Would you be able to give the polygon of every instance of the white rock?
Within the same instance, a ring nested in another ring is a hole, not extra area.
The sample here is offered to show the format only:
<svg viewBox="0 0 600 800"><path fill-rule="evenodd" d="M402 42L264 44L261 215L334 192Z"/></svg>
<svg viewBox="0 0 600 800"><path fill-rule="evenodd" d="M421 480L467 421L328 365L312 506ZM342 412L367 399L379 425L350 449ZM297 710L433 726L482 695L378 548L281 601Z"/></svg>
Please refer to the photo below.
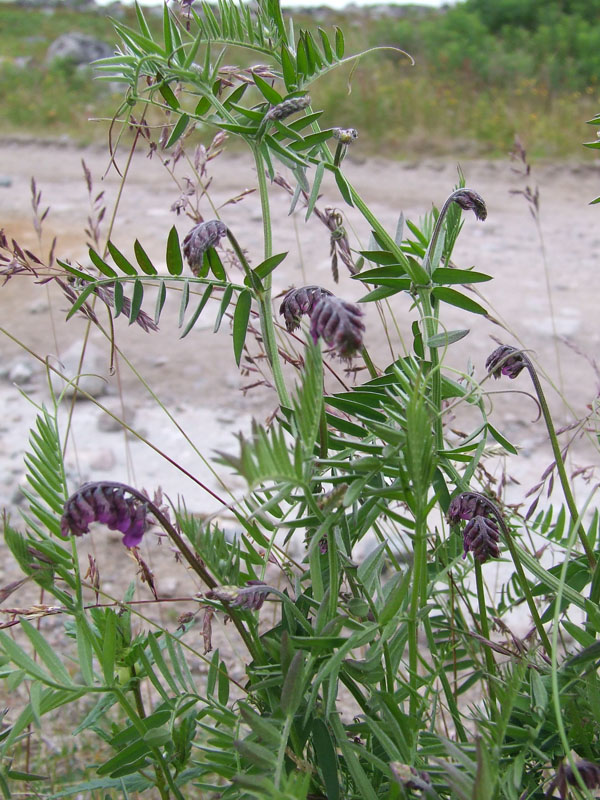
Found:
<svg viewBox="0 0 600 800"><path fill-rule="evenodd" d="M33 376L34 370L31 364L27 361L18 360L13 363L8 373L8 380L14 383L20 384L29 382Z"/></svg>

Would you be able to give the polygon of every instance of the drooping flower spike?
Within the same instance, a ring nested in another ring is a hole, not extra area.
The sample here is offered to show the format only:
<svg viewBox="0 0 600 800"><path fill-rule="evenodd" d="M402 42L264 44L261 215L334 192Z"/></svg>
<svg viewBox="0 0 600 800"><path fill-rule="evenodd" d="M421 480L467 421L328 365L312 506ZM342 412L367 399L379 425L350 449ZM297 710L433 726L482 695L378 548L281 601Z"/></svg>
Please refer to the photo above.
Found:
<svg viewBox="0 0 600 800"><path fill-rule="evenodd" d="M496 558L500 557L499 542L500 538L498 525L496 521L489 518L491 514L499 518L499 512L491 500L476 492L463 492L452 499L448 509L447 516L450 524L456 524L462 520L468 521L463 531L464 559L469 551L479 563L483 563L490 558Z"/></svg>
<svg viewBox="0 0 600 800"><path fill-rule="evenodd" d="M145 502L140 494L126 485L107 482L86 483L67 500L61 520L61 532L65 537L69 535L80 536L89 532L89 525L93 522L103 523L111 530L117 530L124 534L123 543L126 547L131 548L139 546L150 523L149 507L150 501Z"/></svg>

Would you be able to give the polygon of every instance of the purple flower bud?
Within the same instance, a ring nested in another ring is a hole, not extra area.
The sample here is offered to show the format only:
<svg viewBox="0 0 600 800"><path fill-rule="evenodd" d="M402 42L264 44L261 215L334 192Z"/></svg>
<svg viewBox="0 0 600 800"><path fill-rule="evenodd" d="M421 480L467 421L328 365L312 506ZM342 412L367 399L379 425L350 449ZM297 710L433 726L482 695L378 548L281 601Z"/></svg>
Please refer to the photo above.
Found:
<svg viewBox="0 0 600 800"><path fill-rule="evenodd" d="M466 554L471 551L476 559L482 564L490 558L498 558L500 554L498 543L499 541L499 531L496 522L483 516L474 516L467 524L463 532L463 541L464 549L463 558L466 558Z"/></svg>
<svg viewBox="0 0 600 800"><path fill-rule="evenodd" d="M504 375L512 379L516 378L527 365L522 352L513 347L506 345L502 345L492 352L486 361L485 367L491 375L497 379Z"/></svg>
<svg viewBox="0 0 600 800"><path fill-rule="evenodd" d="M118 530L124 534L123 543L127 548L138 547L149 524L147 505L137 496L125 496L129 489L126 485L99 482L85 484L67 500L61 520L61 533L65 536L72 535L79 536L89 531L89 523L96 521L103 523L111 530Z"/></svg>
<svg viewBox="0 0 600 800"><path fill-rule="evenodd" d="M304 314L311 315L315 306L322 297L331 296L331 292L318 286L308 286L294 289L287 292L281 304L279 311L284 317L286 327L289 332L293 332L300 324L301 319Z"/></svg>
<svg viewBox="0 0 600 800"><path fill-rule="evenodd" d="M362 346L365 327L361 320L363 311L357 306L332 295L322 297L312 310L310 332L314 342L320 337L344 359L350 359Z"/></svg>
<svg viewBox="0 0 600 800"><path fill-rule="evenodd" d="M208 249L217 245L220 240L227 232L227 226L222 222L218 220L210 220L205 222L201 222L189 231L183 241L183 253L193 273L197 276L202 266L204 254Z"/></svg>
<svg viewBox="0 0 600 800"><path fill-rule="evenodd" d="M472 210L478 220L485 221L487 214L487 210L486 205L482 197L476 192L466 188L457 190L451 198L464 210Z"/></svg>

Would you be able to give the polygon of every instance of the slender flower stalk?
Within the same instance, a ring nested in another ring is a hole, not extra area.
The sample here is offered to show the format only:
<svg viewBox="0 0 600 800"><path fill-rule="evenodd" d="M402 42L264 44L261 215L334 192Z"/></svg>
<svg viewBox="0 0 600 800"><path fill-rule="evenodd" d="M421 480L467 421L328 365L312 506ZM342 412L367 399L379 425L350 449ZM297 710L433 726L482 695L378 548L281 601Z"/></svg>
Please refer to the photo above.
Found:
<svg viewBox="0 0 600 800"><path fill-rule="evenodd" d="M559 477L567 505L571 516L572 524L576 526L579 539L585 552L590 568L595 568L596 560L586 534L579 518L579 514L567 475L563 455L561 451L554 425L542 386L536 371L527 354L523 351L507 345L502 345L491 354L486 361L486 370L497 379L503 374L512 379L516 378L523 369L527 369L534 386L548 433L554 456Z"/></svg>

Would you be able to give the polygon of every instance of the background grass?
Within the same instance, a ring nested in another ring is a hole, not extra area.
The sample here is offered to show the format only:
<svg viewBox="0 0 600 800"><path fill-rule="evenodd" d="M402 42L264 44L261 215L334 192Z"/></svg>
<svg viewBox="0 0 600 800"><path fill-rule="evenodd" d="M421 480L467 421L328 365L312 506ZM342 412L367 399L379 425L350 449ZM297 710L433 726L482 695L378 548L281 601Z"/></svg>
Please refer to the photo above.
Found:
<svg viewBox="0 0 600 800"><path fill-rule="evenodd" d="M347 53L382 44L403 48L415 56L415 67L399 53L385 51L365 56L353 72L347 67L324 77L313 92L314 106L326 108L325 124L357 127L361 141L354 153L376 153L401 159L426 155L503 156L510 150L516 133L525 143L531 157L594 157L580 145L583 140L595 138L595 131L584 125L599 109L600 27L592 23L600 17L600 0L492 0L468 0L463 4L443 11L405 8L400 19L369 9L341 14L323 9L310 16L295 17L297 26L314 28L318 24L330 29L339 22L347 33ZM79 143L106 140L107 122L89 123L90 118L111 118L121 98L114 86L94 80L90 69L78 69L69 63L46 64L47 47L63 32L78 30L115 45L116 40L106 9L27 8L4 2L0 7L0 95L3 99L0 135L55 138L67 136ZM146 12L152 27L160 38L160 7ZM122 21L135 25L132 8L116 11Z"/></svg>

